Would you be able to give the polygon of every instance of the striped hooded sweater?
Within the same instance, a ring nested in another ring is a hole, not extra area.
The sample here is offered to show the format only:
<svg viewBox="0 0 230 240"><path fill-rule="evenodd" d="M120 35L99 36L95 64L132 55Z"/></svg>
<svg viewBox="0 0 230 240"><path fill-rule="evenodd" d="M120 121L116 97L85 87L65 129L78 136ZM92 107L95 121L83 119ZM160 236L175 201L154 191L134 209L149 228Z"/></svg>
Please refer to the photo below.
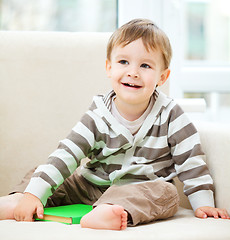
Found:
<svg viewBox="0 0 230 240"><path fill-rule="evenodd" d="M60 141L58 148L49 157L47 164L39 166L33 175L30 182L25 191L37 196L45 206L48 197L52 195L57 188L62 184L64 180L72 174L80 164L81 160L87 157L90 161L80 168L82 176L94 184L101 186L108 187L114 184L120 185L127 184L137 184L144 181L155 181L159 179L165 181L169 181L178 176L179 180L184 183L184 192L188 197L191 204L194 210L202 206L214 206L213 193L213 181L210 175L204 160L205 157L201 147L199 136L196 129L179 106L171 99L162 93L155 91L153 95L155 102L152 109L135 136L132 135L128 129L118 122L111 113L111 102L116 93L112 91L108 94L95 96L91 106L72 130L66 139Z"/></svg>

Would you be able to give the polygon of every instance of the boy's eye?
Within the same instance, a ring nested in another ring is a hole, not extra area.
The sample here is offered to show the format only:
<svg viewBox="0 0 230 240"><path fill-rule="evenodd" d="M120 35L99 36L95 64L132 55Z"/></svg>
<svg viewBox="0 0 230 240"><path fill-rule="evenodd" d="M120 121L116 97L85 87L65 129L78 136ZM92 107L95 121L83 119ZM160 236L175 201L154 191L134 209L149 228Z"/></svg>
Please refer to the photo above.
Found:
<svg viewBox="0 0 230 240"><path fill-rule="evenodd" d="M120 60L119 63L123 65L127 65L128 63L128 61L124 60Z"/></svg>
<svg viewBox="0 0 230 240"><path fill-rule="evenodd" d="M151 68L149 65L144 63L145 64L141 64L141 67L144 68Z"/></svg>

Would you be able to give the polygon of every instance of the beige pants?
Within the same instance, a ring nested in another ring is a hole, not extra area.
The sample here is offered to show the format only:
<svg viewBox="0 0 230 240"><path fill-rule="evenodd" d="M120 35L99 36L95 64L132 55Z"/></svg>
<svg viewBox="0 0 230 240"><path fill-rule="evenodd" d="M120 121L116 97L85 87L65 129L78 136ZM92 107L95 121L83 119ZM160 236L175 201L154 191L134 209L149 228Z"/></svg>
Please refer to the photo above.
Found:
<svg viewBox="0 0 230 240"><path fill-rule="evenodd" d="M179 203L179 198L176 187L173 184L159 180L154 182L149 182L147 181L143 183L131 184L120 186L114 185L108 188L99 187L94 185L75 172L75 173L65 180L63 184L56 190L52 196L48 199L46 207L65 205L82 203L96 206L104 203L121 205L128 213L128 225L133 226L140 224L147 223L159 219L165 219L174 215L178 209ZM26 175L22 181L14 190L14 192L23 192L25 189L32 175L33 170Z"/></svg>

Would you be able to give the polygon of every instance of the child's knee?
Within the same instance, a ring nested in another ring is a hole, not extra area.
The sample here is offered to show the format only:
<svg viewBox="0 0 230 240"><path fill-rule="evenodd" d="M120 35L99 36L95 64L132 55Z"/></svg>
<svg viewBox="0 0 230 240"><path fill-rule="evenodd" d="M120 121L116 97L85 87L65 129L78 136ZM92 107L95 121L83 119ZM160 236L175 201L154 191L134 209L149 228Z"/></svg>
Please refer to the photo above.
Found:
<svg viewBox="0 0 230 240"><path fill-rule="evenodd" d="M179 202L179 196L176 186L171 183L167 182L165 182L166 186L166 190L169 196L173 197L174 199L174 197L178 199Z"/></svg>
<svg viewBox="0 0 230 240"><path fill-rule="evenodd" d="M173 201L179 205L179 196L176 186L171 183L168 182L164 182L165 188L165 194L171 202L172 201Z"/></svg>
<svg viewBox="0 0 230 240"><path fill-rule="evenodd" d="M179 207L179 200L180 202L179 195L177 189L173 184L166 182L163 184L165 189L164 204L162 207L162 211L160 215L156 218L159 219L166 219L173 216L177 211Z"/></svg>

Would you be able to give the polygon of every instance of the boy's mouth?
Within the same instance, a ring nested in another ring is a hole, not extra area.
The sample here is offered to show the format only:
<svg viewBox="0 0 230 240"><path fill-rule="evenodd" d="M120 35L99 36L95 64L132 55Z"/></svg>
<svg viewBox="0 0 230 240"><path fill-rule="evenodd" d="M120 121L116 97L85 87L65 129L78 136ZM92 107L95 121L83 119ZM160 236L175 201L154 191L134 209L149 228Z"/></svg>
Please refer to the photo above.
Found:
<svg viewBox="0 0 230 240"><path fill-rule="evenodd" d="M122 83L124 86L132 88L140 88L142 87L131 83Z"/></svg>

